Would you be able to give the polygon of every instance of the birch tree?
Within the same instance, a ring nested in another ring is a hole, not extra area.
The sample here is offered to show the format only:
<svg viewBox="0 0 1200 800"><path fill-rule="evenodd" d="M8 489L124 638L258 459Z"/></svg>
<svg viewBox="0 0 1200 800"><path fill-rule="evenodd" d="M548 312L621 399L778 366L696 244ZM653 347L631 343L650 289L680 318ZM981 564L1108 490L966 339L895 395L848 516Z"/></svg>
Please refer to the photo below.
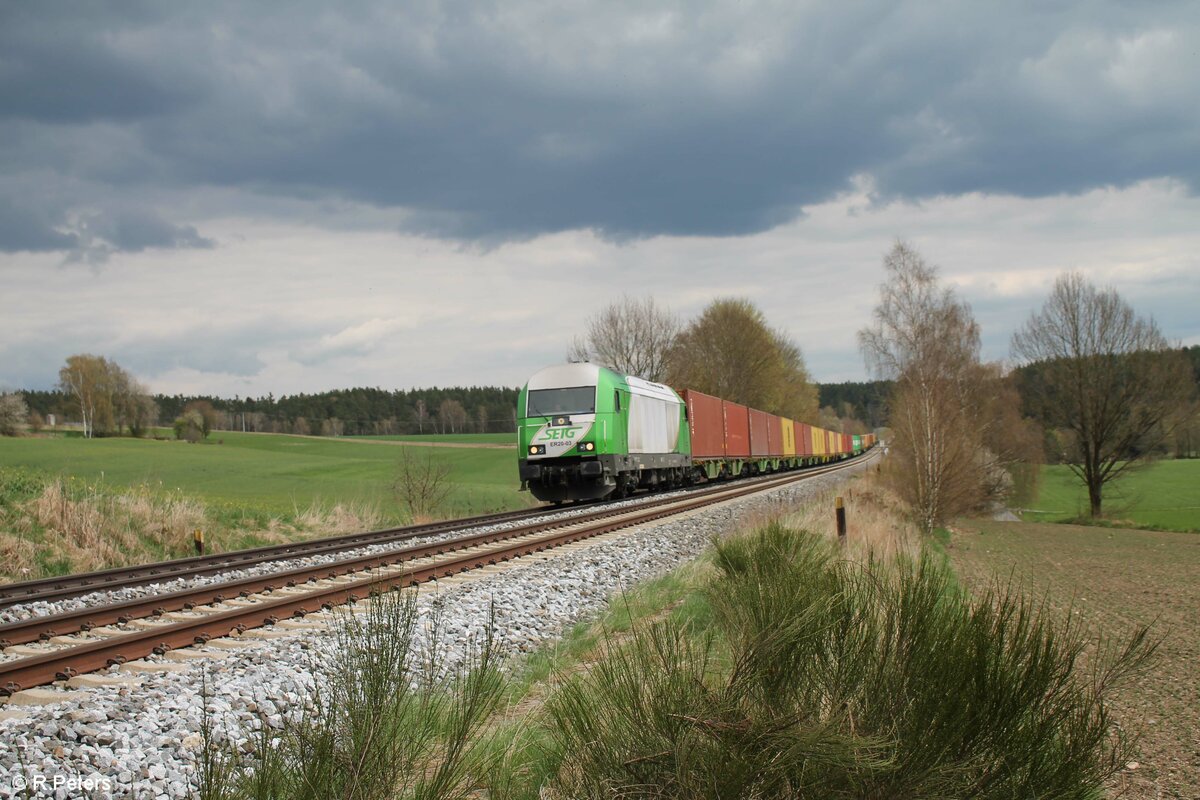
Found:
<svg viewBox="0 0 1200 800"><path fill-rule="evenodd" d="M108 377L108 363L103 357L87 354L79 354L68 357L65 366L60 369L59 378L59 388L76 402L80 410L84 438L93 438L97 417L104 415L107 407L107 413L111 416L111 400L109 396Z"/></svg>
<svg viewBox="0 0 1200 800"><path fill-rule="evenodd" d="M59 373L59 388L72 399L79 409L85 438L91 438L98 434L112 433L121 434L127 426L136 437L157 419L157 410L145 386L113 360L90 354L77 354L69 357Z"/></svg>
<svg viewBox="0 0 1200 800"><path fill-rule="evenodd" d="M438 417L442 433L457 433L464 429L468 419L468 415L462 403L450 398L445 398L439 406Z"/></svg>
<svg viewBox="0 0 1200 800"><path fill-rule="evenodd" d="M889 419L895 481L921 527L929 533L955 515L976 509L1003 491L1004 481L997 477L1003 470L1005 457L985 447L994 420L1003 416L995 405L1004 395L998 391L996 371L980 362L980 331L969 306L949 289L940 286L936 269L911 247L899 241L885 257L886 280L880 287L880 302L873 312L874 324L858 332L859 343L869 367L879 378L894 380Z"/></svg>

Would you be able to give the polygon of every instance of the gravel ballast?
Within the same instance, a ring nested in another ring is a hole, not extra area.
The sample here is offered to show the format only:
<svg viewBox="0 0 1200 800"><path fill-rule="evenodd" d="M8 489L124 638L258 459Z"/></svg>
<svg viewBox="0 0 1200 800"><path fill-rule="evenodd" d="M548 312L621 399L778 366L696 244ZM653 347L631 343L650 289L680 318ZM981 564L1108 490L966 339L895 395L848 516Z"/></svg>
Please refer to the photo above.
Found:
<svg viewBox="0 0 1200 800"><path fill-rule="evenodd" d="M121 797L182 798L195 791L202 711L202 677L208 675L209 705L228 730L252 730L261 720L278 727L289 709L299 707L313 685L313 661L334 644L332 635L310 631L276 639L262 640L228 651L224 658L186 662L182 672L140 674L138 684L90 688L81 697L46 706L0 707L0 798L23 796L20 779L41 778L45 785L31 787L36 797ZM837 474L824 475L679 519L666 521L557 554L553 551L513 563L512 569L444 588L422 587L417 600L419 614L439 616L444 665L451 668L464 660L494 614L495 635L505 654L527 653L543 647L575 623L602 613L615 592L669 571L701 554L713 537L735 530L747 515L804 501L831 488L864 465Z"/></svg>

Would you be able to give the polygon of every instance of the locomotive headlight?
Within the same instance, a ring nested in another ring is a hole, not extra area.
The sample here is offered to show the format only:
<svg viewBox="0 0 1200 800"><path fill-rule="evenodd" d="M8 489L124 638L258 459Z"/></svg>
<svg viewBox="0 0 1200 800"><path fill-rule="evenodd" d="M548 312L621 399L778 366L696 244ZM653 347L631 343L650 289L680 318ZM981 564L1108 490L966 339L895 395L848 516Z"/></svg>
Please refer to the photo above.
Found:
<svg viewBox="0 0 1200 800"><path fill-rule="evenodd" d="M579 450L584 451L594 451L595 447L594 443L590 442L584 442L579 444Z"/></svg>
<svg viewBox="0 0 1200 800"><path fill-rule="evenodd" d="M532 455L536 455L545 454L546 450L545 445L531 445L529 448L529 453Z"/></svg>

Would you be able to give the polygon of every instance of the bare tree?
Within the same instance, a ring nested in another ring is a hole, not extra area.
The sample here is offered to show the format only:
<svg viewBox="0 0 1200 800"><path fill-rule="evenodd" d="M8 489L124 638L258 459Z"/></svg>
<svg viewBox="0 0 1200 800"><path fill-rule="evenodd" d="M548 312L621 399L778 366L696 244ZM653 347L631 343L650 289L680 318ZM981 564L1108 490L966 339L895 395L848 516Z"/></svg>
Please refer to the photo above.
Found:
<svg viewBox="0 0 1200 800"><path fill-rule="evenodd" d="M1114 289L1098 289L1076 272L1060 275L1042 309L1034 313L1012 339L1013 355L1033 364L1027 390L1033 410L1048 424L1071 432L1066 460L1088 490L1091 516L1101 515L1104 486L1128 472L1170 437L1180 422L1194 390L1190 366L1180 351L1173 350L1152 319L1139 317Z"/></svg>
<svg viewBox="0 0 1200 800"><path fill-rule="evenodd" d="M427 519L436 512L448 496L452 486L450 482L451 467L449 463L434 454L433 448L409 446L400 447L400 453L392 486L395 497L408 509L413 521ZM420 455L415 454L416 449L423 451Z"/></svg>
<svg viewBox="0 0 1200 800"><path fill-rule="evenodd" d="M28 407L22 395L18 393L11 393L7 394L0 394L0 435L15 436L21 425L25 423L29 415Z"/></svg>
<svg viewBox="0 0 1200 800"><path fill-rule="evenodd" d="M748 300L725 298L714 301L676 337L676 343L669 355L668 382L675 386L691 388L763 410L808 422L816 421L817 393L808 377L799 348L783 334L770 328L760 310Z"/></svg>
<svg viewBox="0 0 1200 800"><path fill-rule="evenodd" d="M157 404L141 385L135 383L137 390L127 399L127 422L132 436L140 438L145 435L149 428L157 424L159 420L160 411Z"/></svg>
<svg viewBox="0 0 1200 800"><path fill-rule="evenodd" d="M456 433L463 429L468 419L468 415L462 403L453 399L447 398L439 405L438 418L443 432Z"/></svg>
<svg viewBox="0 0 1200 800"><path fill-rule="evenodd" d="M667 355L680 328L678 318L666 309L658 306L650 296L639 300L624 295L620 301L612 304L590 319L586 336L576 339L568 353L568 361L591 361L606 366L619 372L653 381L665 380Z"/></svg>
<svg viewBox="0 0 1200 800"><path fill-rule="evenodd" d="M894 381L889 423L896 466L893 470L898 486L922 528L929 533L954 515L976 509L1003 491L1004 481L998 477L1005 463L984 445L999 409L995 406L997 373L979 363L980 331L967 304L939 285L936 270L908 245L898 242L883 260L888 279L880 288L880 301L874 312L874 325L858 332L859 342L869 367L878 377Z"/></svg>
<svg viewBox="0 0 1200 800"><path fill-rule="evenodd" d="M1175 439L1174 450L1176 458L1195 458L1200 456L1200 404L1193 403L1190 409L1185 411L1183 416L1184 420L1175 431Z"/></svg>
<svg viewBox="0 0 1200 800"><path fill-rule="evenodd" d="M424 399L418 399L415 404L414 409L414 418L418 426L418 433L422 435L424 426L429 422L429 413Z"/></svg>

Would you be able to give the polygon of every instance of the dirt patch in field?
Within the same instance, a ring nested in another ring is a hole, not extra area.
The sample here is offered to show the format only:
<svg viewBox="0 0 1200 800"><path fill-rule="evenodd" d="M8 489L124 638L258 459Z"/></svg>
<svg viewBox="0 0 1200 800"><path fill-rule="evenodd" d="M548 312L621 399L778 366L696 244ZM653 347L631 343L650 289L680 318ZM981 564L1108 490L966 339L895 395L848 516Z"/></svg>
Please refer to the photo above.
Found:
<svg viewBox="0 0 1200 800"><path fill-rule="evenodd" d="M994 578L1014 580L1040 594L1048 593L1052 607L1080 615L1084 621L1110 634L1125 634L1138 625L1150 624L1162 643L1149 673L1114 697L1113 710L1124 729L1142 735L1136 767L1126 770L1110 788L1113 795L1128 798L1200 798L1200 592L1200 535L1062 525L975 520L962 523L952 533L949 549L951 560L966 586L978 590Z"/></svg>

